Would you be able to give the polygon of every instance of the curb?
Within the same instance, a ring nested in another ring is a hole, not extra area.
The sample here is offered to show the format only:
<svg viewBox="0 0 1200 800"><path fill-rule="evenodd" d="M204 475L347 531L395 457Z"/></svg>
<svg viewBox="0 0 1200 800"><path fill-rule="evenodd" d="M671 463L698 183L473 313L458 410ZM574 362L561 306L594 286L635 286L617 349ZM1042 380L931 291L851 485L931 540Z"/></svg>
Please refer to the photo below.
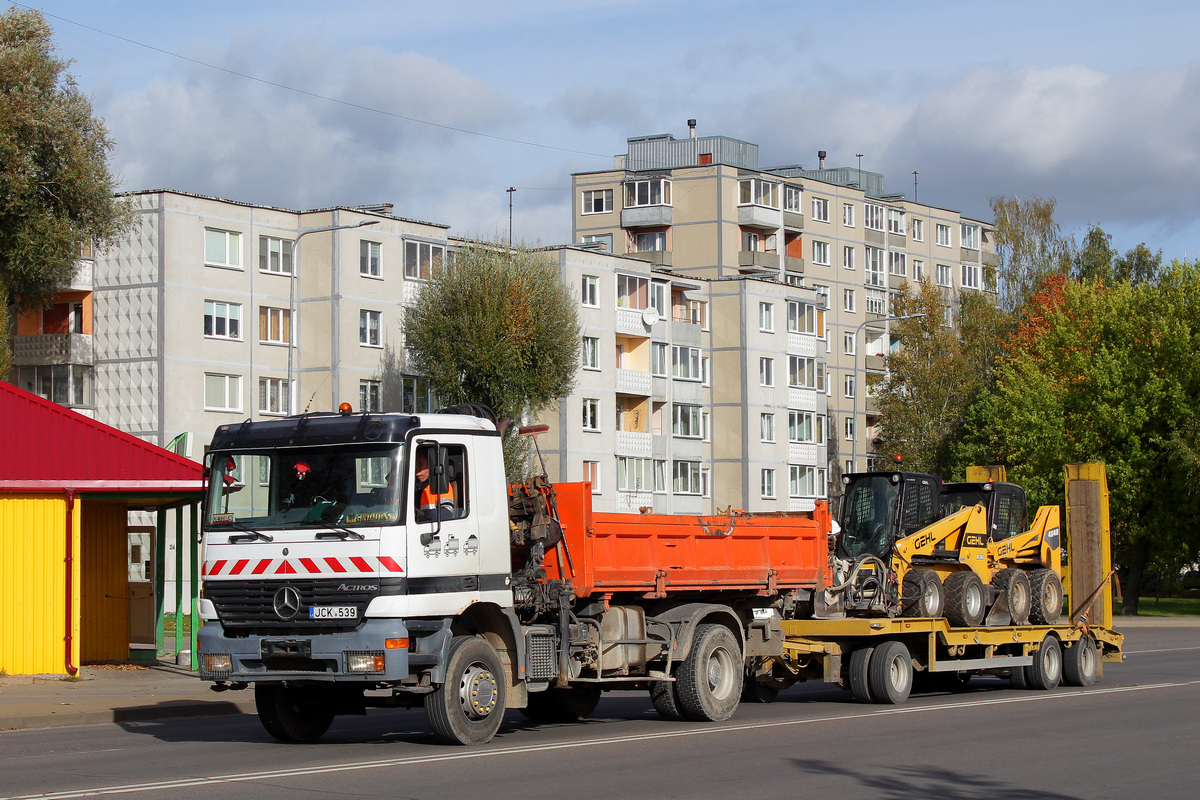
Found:
<svg viewBox="0 0 1200 800"><path fill-rule="evenodd" d="M252 699L247 701L213 701L169 700L152 706L133 706L84 710L66 710L62 712L38 712L8 716L0 715L0 731L53 728L86 725L157 721L168 719L257 714Z"/></svg>

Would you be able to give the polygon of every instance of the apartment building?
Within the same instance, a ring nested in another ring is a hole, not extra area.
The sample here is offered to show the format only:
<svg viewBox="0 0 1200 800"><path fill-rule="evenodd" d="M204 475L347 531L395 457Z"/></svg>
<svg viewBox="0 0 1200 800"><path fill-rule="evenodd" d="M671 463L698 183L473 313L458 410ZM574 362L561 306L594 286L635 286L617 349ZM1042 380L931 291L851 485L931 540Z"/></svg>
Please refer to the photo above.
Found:
<svg viewBox="0 0 1200 800"><path fill-rule="evenodd" d="M875 409L868 392L868 376L883 373L883 357L890 349L890 295L907 281L928 277L943 289L945 321L952 325L962 291L995 292L985 279L986 267L997 264L990 225L956 212L885 192L883 175L853 167L825 168L823 151L816 170L799 166L759 167L756 144L721 136L699 137L691 120L686 140L666 134L630 138L625 153L615 157L613 169L573 174L573 239L619 254L646 259L674 276L731 283L756 278L814 292L824 313L821 341L825 363L820 382L825 398L826 446L830 469L826 477L835 483L842 472L872 469ZM747 346L754 338L753 316L735 304L713 304L712 330L743 330ZM776 359L792 358L775 341Z"/></svg>

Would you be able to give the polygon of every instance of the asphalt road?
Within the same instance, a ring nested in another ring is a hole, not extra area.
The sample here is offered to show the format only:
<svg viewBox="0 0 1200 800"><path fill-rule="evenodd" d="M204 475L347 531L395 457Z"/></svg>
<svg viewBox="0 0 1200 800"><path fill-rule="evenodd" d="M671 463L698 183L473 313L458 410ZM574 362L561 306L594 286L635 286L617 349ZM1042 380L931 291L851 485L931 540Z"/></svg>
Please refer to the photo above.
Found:
<svg viewBox="0 0 1200 800"><path fill-rule="evenodd" d="M281 745L270 739L254 717L215 718L0 733L0 799L132 796L149 800L191 798L418 798L496 800L507 798L933 798L1196 798L1196 742L1200 729L1200 628L1131 628L1126 637L1127 662L1105 665L1106 676L1095 687L1044 692L1010 690L1006 681L981 677L964 693L918 695L900 708L857 704L845 692L816 684L795 686L772 705L742 705L732 721L721 724L668 723L658 718L645 694L605 694L594 719L572 725L535 725L513 712L493 743L472 749L435 745L421 711L375 711L367 717L341 717L319 745Z"/></svg>

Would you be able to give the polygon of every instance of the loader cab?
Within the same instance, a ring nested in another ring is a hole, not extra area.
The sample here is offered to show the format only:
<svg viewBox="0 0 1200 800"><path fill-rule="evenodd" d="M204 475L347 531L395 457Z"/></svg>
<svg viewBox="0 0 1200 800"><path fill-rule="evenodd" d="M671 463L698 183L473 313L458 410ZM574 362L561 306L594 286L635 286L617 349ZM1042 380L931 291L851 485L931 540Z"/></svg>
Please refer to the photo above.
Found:
<svg viewBox="0 0 1200 800"><path fill-rule="evenodd" d="M902 472L873 472L869 473L853 473L843 476L844 491L836 555L843 559L854 560L867 555L885 559L896 541L927 526L940 517L939 498L943 482L939 475Z"/></svg>
<svg viewBox="0 0 1200 800"><path fill-rule="evenodd" d="M940 517L945 517L964 508L979 504L985 506L987 523L991 541L1003 540L1024 532L1029 528L1026 497L1023 488L1015 484L1004 482L987 482L983 483L946 483L942 489Z"/></svg>

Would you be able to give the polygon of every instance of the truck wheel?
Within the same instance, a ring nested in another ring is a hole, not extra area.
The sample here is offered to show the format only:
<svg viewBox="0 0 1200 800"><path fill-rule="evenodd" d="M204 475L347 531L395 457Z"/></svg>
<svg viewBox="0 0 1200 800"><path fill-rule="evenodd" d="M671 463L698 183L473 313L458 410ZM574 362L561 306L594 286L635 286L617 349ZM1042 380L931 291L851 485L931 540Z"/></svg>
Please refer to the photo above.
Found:
<svg viewBox="0 0 1200 800"><path fill-rule="evenodd" d="M945 615L952 627L977 627L983 622L985 612L983 584L978 575L970 571L957 571L948 576L944 582L945 596Z"/></svg>
<svg viewBox="0 0 1200 800"><path fill-rule="evenodd" d="M936 618L941 616L944 603L944 591L941 580L935 571L928 569L911 569L905 575L902 586L901 615L905 617Z"/></svg>
<svg viewBox="0 0 1200 800"><path fill-rule="evenodd" d="M425 697L425 708L436 738L444 744L476 744L488 742L496 733L502 721L506 705L506 689L507 681L503 667L494 648L483 637L457 636L450 643L445 682Z"/></svg>
<svg viewBox="0 0 1200 800"><path fill-rule="evenodd" d="M1058 575L1051 570L1045 568L1033 570L1030 575L1031 595L1031 606L1030 619L1032 623L1037 624L1053 625L1057 622L1061 614L1063 602L1063 591L1061 581Z"/></svg>
<svg viewBox="0 0 1200 800"><path fill-rule="evenodd" d="M335 716L332 707L316 689L311 687L290 687L274 684L256 684L254 692L256 709L261 723L271 736L282 742L312 742L318 740L329 728Z"/></svg>
<svg viewBox="0 0 1200 800"><path fill-rule="evenodd" d="M520 710L526 717L532 720L544 722L574 722L591 714L598 704L602 692L598 685L580 685L567 688L551 688L547 690L530 694L526 708Z"/></svg>
<svg viewBox="0 0 1200 800"><path fill-rule="evenodd" d="M743 680L743 684L741 700L748 703L767 704L774 702L779 694L779 689L760 683L752 677L747 676Z"/></svg>
<svg viewBox="0 0 1200 800"><path fill-rule="evenodd" d="M1029 688L1029 684L1026 672L1029 667L1012 667L1009 678L1011 687L1020 690L1024 690Z"/></svg>
<svg viewBox="0 0 1200 800"><path fill-rule="evenodd" d="M720 624L698 625L689 655L678 667L676 689L680 706L688 719L695 721L724 721L732 716L740 700L744 670L744 661L738 641L730 630Z"/></svg>
<svg viewBox="0 0 1200 800"><path fill-rule="evenodd" d="M875 647L870 645L855 649L851 654L848 668L850 689L855 700L865 703L873 702L870 688L868 672L869 666Z"/></svg>
<svg viewBox="0 0 1200 800"><path fill-rule="evenodd" d="M1095 641L1089 636L1085 635L1063 651L1062 668L1063 683L1070 686L1088 687L1094 684L1097 678L1099 662Z"/></svg>
<svg viewBox="0 0 1200 800"><path fill-rule="evenodd" d="M660 716L669 721L677 722L687 720L677 698L676 682L664 681L651 682L650 695L653 705Z"/></svg>
<svg viewBox="0 0 1200 800"><path fill-rule="evenodd" d="M1029 580L1024 571L1019 569L1008 568L1000 570L995 576L992 582L998 596L1002 594L1006 596L1010 614L1014 625L1023 625L1028 624L1031 610L1031 588Z"/></svg>
<svg viewBox="0 0 1200 800"><path fill-rule="evenodd" d="M868 684L873 701L881 704L899 704L904 702L911 692L913 680L912 658L908 649L901 641L891 640L877 646L869 661L868 672Z"/></svg>
<svg viewBox="0 0 1200 800"><path fill-rule="evenodd" d="M1025 669L1025 678L1030 688L1045 690L1052 689L1059 685L1062 675L1062 650L1057 637L1051 634L1044 638L1038 650L1033 653L1033 663Z"/></svg>

